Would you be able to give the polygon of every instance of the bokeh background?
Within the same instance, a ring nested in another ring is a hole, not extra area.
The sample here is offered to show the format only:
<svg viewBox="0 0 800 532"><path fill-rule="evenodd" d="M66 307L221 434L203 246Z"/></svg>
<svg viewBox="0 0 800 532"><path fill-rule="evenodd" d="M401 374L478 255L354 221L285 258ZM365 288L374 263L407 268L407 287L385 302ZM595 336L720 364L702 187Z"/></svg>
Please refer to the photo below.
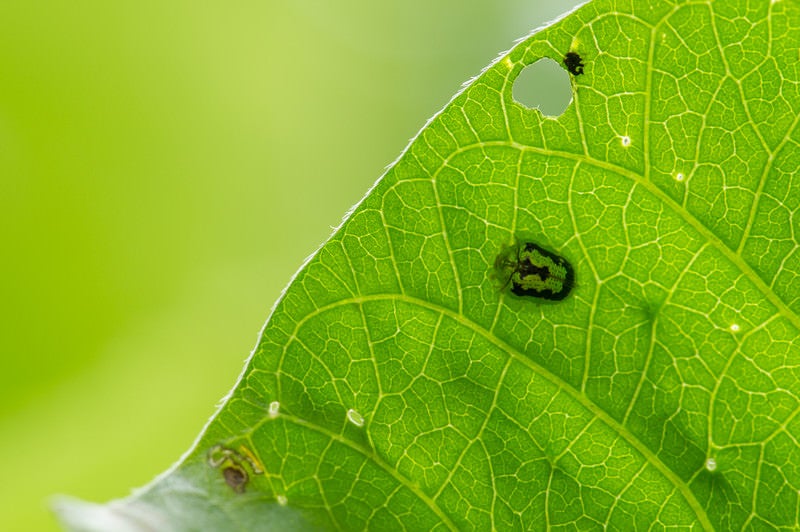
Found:
<svg viewBox="0 0 800 532"><path fill-rule="evenodd" d="M401 2L302 0L199 3L187 0L131 2L0 1L0 297L0 453L5 478L0 485L0 531L59 530L46 505L49 496L62 492L97 502L122 497L171 465L189 446L236 379L274 302L304 259L316 249L429 118L468 80L520 37L575 6L578 1L502 0L487 2L408 0Z"/></svg>

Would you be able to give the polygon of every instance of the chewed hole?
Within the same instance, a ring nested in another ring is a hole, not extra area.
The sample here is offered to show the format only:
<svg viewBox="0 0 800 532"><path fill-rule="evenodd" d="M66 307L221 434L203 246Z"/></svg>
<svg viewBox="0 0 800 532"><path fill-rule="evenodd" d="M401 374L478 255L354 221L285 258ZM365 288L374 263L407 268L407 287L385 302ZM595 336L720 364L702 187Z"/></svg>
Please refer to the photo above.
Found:
<svg viewBox="0 0 800 532"><path fill-rule="evenodd" d="M557 117L564 113L572 99L572 92L568 73L560 64L549 58L542 58L522 70L514 82L512 90L512 94L515 101L529 108L538 108L544 116Z"/></svg>

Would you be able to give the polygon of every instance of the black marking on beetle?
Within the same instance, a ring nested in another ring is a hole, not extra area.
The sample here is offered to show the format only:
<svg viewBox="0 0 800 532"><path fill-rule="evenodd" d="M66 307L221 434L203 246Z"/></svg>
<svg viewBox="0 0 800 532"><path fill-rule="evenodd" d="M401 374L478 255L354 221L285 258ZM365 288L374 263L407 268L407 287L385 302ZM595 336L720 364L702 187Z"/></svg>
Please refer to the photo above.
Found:
<svg viewBox="0 0 800 532"><path fill-rule="evenodd" d="M530 296L555 301L563 300L570 292L574 284L574 271L571 265L562 257L543 248L532 242L518 242L513 245L505 247L498 255L495 261L495 269L500 278L504 280L503 288L509 285L512 293L518 296Z"/></svg>
<svg viewBox="0 0 800 532"><path fill-rule="evenodd" d="M246 471L242 467L232 464L224 468L222 472L226 483L237 493L243 493L249 478Z"/></svg>
<svg viewBox="0 0 800 532"><path fill-rule="evenodd" d="M584 73L584 66L585 66L581 57L577 52L569 51L564 57L563 62L570 74L574 76L580 75Z"/></svg>

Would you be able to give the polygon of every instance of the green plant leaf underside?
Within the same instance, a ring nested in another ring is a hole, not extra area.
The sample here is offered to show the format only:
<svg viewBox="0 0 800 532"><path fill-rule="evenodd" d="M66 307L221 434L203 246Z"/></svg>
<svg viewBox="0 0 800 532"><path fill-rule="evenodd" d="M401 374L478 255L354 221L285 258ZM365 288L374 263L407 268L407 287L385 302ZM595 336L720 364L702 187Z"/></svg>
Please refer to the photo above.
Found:
<svg viewBox="0 0 800 532"><path fill-rule="evenodd" d="M97 522L161 529L519 530L524 529L797 529L800 517L800 277L799 76L800 8L793 0L653 2L597 0L527 39L491 65L430 122L319 252L304 266L276 306L239 383L188 454L173 469L130 498L101 507L66 501L59 506L62 520L75 529L94 529ZM515 296L495 278L495 258L518 238L526 238L566 259L575 271L575 286L562 302ZM560 62L569 50L580 54L586 70L571 79L574 100L564 114L550 119L513 101L512 84L522 68L544 57Z"/></svg>

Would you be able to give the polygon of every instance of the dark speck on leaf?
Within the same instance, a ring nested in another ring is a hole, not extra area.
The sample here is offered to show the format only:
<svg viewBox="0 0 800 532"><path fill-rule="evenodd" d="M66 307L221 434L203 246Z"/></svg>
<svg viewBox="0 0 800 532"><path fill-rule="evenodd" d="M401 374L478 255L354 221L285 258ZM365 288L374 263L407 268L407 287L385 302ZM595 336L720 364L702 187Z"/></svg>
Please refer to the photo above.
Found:
<svg viewBox="0 0 800 532"><path fill-rule="evenodd" d="M564 58L564 64L569 72L574 76L580 75L584 73L584 66L583 61L581 57L578 53L570 51L566 54Z"/></svg>
<svg viewBox="0 0 800 532"><path fill-rule="evenodd" d="M243 493L248 480L248 475L243 469L237 466L228 466L223 469L223 475L226 482L236 493Z"/></svg>

